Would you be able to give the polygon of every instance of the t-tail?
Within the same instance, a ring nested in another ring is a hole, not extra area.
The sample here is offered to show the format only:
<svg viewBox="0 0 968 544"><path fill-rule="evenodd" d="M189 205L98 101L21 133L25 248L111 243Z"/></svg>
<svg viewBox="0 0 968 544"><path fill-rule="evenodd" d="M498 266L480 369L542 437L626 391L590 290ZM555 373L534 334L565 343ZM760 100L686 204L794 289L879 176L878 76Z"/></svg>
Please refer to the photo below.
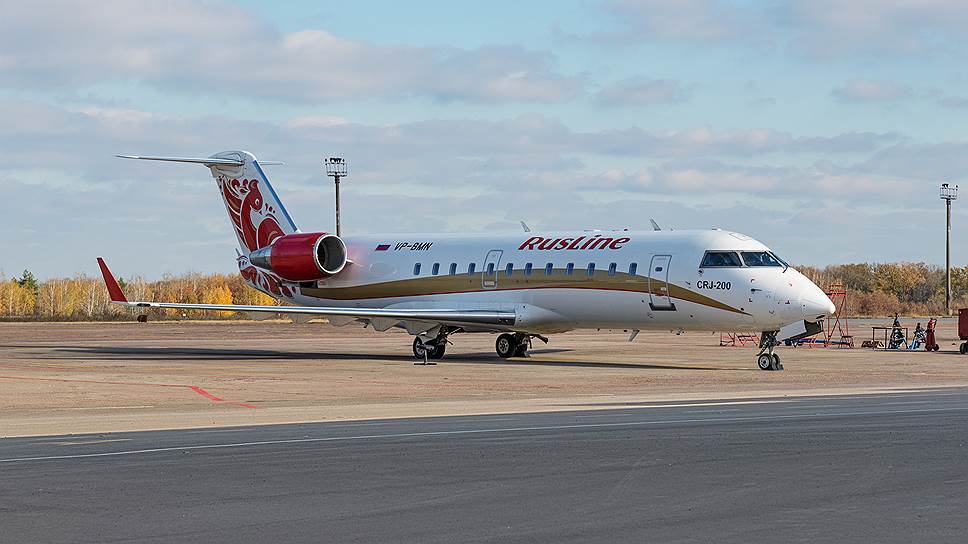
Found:
<svg viewBox="0 0 968 544"><path fill-rule="evenodd" d="M225 151L206 158L117 155L122 158L203 164L209 167L216 181L230 220L238 239L243 254L248 255L257 250L268 246L279 237L299 231L296 225L275 192L258 160L251 153L244 151ZM280 164L265 162L261 164Z"/></svg>

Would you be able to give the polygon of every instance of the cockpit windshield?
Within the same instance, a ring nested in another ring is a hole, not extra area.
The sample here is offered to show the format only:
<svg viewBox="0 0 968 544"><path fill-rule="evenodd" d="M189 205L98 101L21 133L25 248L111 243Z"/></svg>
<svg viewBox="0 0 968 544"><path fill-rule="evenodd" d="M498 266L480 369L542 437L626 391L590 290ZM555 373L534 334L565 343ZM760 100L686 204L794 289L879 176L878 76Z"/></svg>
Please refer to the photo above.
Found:
<svg viewBox="0 0 968 544"><path fill-rule="evenodd" d="M701 266L702 268L713 267L741 267L742 263L737 253L732 251L707 251L704 257Z"/></svg>
<svg viewBox="0 0 968 544"><path fill-rule="evenodd" d="M749 267L781 267L785 270L790 267L784 260L769 251L707 251L704 256L701 264L701 268L723 268L728 267L732 268Z"/></svg>
<svg viewBox="0 0 968 544"><path fill-rule="evenodd" d="M765 251L743 251L741 254L746 266L753 267L784 267L784 264L777 258L769 252Z"/></svg>

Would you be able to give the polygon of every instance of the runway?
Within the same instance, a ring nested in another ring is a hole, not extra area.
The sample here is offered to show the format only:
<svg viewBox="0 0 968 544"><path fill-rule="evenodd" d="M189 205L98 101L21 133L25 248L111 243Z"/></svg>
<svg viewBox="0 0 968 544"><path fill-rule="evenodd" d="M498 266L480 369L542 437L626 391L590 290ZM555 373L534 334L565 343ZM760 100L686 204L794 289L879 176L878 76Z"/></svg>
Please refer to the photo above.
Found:
<svg viewBox="0 0 968 544"><path fill-rule="evenodd" d="M880 395L655 403L606 410L368 421L7 439L0 440L0 542L136 542L159 541L252 542L746 542L755 541L830 542L962 542L968 526L968 389Z"/></svg>

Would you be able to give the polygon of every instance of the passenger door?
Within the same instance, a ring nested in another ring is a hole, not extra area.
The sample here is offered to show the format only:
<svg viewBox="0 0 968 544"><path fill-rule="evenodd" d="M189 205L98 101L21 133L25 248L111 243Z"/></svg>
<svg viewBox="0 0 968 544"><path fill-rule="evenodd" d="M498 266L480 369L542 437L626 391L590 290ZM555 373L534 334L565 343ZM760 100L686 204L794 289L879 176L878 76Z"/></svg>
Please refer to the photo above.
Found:
<svg viewBox="0 0 968 544"><path fill-rule="evenodd" d="M486 255L482 270L482 287L486 289L494 289L497 285L498 272L503 254L503 250L489 250Z"/></svg>
<svg viewBox="0 0 968 544"><path fill-rule="evenodd" d="M657 255L652 257L651 263L649 268L648 285L650 295L650 309L658 311L675 311L676 309L670 297L668 282L669 272L672 257L669 255Z"/></svg>

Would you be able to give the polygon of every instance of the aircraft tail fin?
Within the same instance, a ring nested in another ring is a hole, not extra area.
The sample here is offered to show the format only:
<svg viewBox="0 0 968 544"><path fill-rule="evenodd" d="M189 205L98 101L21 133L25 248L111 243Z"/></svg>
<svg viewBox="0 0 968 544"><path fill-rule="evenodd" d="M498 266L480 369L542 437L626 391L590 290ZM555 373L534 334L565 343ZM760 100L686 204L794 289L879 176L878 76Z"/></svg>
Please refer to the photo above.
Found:
<svg viewBox="0 0 968 544"><path fill-rule="evenodd" d="M202 164L209 167L217 183L228 214L243 253L247 255L253 251L269 245L278 237L298 231L297 227L271 185L261 166L263 164L282 164L275 162L260 162L250 153L243 151L226 151L207 157L173 157L126 155L118 155L120 158Z"/></svg>

